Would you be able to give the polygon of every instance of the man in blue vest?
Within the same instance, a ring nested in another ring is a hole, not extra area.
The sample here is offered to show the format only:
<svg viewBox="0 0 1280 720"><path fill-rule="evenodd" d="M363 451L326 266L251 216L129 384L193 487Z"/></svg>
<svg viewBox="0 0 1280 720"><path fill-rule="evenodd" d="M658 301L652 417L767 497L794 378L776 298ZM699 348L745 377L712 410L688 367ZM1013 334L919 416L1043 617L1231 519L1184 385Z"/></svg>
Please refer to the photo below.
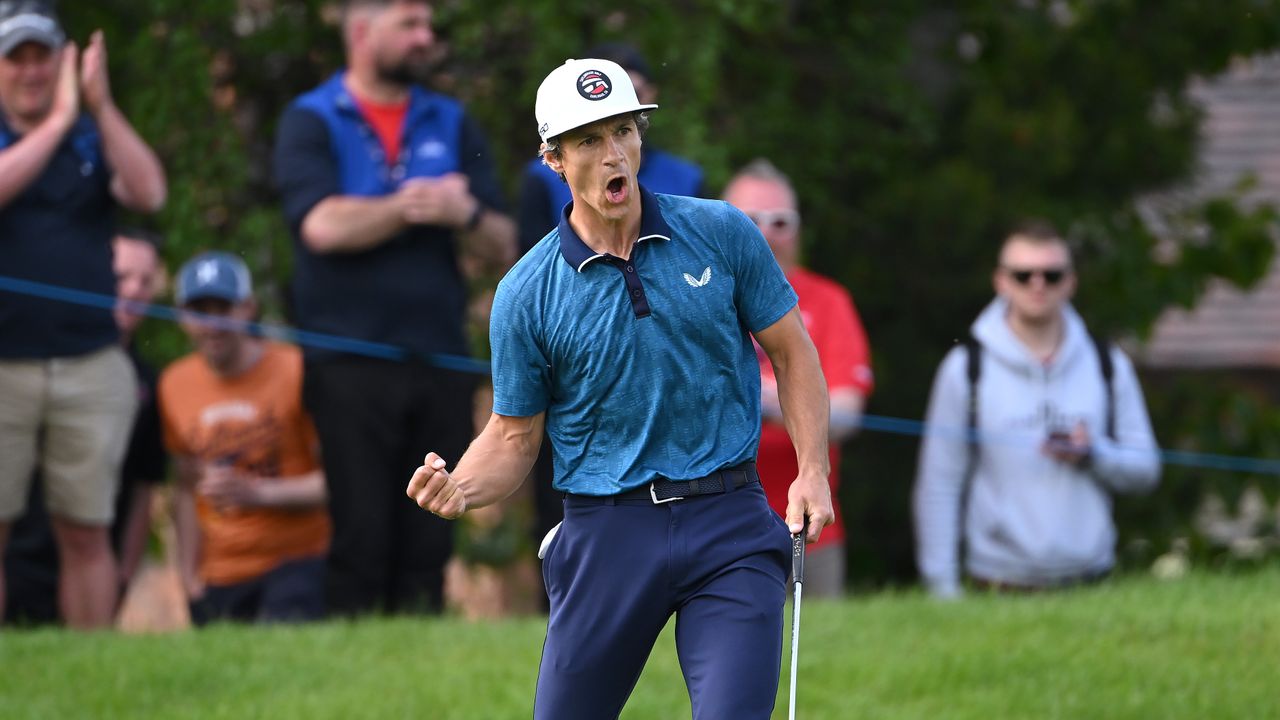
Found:
<svg viewBox="0 0 1280 720"><path fill-rule="evenodd" d="M535 719L617 718L663 626L676 614L676 640L695 718L768 719L776 700L790 536L809 522L808 541L814 541L834 517L827 479L827 393L818 357L801 321L796 297L759 231L745 215L723 202L652 193L636 179L649 104L640 103L624 69L605 59L569 60L543 80L535 106L544 159L573 191L558 226L519 261L498 286L491 318L495 407L487 426L459 460L429 452L405 489L419 506L449 519L508 497L530 472L546 427L555 450L555 485L564 495L564 521L543 544L543 575L551 602L535 704ZM770 509L753 462L761 428L760 381L752 334L768 354L776 370L785 424L795 442L799 472L791 486L785 521Z"/></svg>
<svg viewBox="0 0 1280 720"><path fill-rule="evenodd" d="M465 252L499 269L509 264L515 251L514 223L501 213L502 199L485 139L456 100L419 87L433 44L431 4L420 0L349 0L344 6L343 29L348 66L292 103L280 121L274 160L275 174L297 250L292 302L297 324L304 329L400 348L403 359L383 359L308 350L304 396L320 435L334 529L328 580L330 609L344 615L372 611L439 611L443 601L443 568L452 551L452 525L394 500L425 447L447 447L460 454L472 436L472 377L439 366L441 356L466 356L469 345L463 324L468 290L458 259Z"/></svg>
<svg viewBox="0 0 1280 720"><path fill-rule="evenodd" d="M116 105L109 86L106 43L101 31L94 32L82 53L68 40L50 4L39 0L5 0L0 3L0 246L4 252L3 273L12 278L109 296L115 294L111 244L116 205L144 214L160 210L168 190L160 161ZM0 293L0 523L1 556L13 521L23 512L35 468L39 468L61 565L59 604L61 617L71 628L100 628L111 624L117 600L118 572L109 537L122 462L139 399L134 371L125 353L110 309L96 309L32 296ZM0 580L0 616L5 596Z"/></svg>

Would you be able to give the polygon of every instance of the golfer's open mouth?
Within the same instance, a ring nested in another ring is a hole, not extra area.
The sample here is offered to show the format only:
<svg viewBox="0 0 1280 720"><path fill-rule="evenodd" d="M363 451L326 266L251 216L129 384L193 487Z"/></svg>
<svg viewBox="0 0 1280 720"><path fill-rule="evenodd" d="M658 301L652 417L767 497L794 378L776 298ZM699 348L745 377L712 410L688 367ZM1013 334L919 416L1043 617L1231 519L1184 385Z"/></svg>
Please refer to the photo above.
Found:
<svg viewBox="0 0 1280 720"><path fill-rule="evenodd" d="M608 181L606 187L606 196L609 201L613 203L622 203L627 199L628 191L628 180L626 176L615 176Z"/></svg>

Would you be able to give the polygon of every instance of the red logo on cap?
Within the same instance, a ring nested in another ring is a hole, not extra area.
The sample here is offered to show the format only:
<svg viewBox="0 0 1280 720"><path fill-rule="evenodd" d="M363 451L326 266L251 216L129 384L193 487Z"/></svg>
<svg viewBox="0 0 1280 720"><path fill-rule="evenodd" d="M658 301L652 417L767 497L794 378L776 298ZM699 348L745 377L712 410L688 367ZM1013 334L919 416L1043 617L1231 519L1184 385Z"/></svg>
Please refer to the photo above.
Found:
<svg viewBox="0 0 1280 720"><path fill-rule="evenodd" d="M594 101L604 99L608 97L612 89L610 80L603 72L596 70L587 70L578 77L577 87L579 94L586 99Z"/></svg>

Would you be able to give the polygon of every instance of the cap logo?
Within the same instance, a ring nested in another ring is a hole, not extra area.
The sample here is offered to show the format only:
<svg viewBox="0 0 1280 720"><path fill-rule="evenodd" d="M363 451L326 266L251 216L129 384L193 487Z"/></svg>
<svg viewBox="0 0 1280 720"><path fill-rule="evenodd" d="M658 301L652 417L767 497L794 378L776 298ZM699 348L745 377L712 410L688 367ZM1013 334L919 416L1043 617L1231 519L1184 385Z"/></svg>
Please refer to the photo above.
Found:
<svg viewBox="0 0 1280 720"><path fill-rule="evenodd" d="M201 263L197 268L197 281L203 284L210 284L216 282L218 277L218 266L215 260L209 259Z"/></svg>
<svg viewBox="0 0 1280 720"><path fill-rule="evenodd" d="M612 86L609 77L599 70L587 70L580 75L577 82L577 89L580 95L587 100L596 101L605 99L611 94Z"/></svg>

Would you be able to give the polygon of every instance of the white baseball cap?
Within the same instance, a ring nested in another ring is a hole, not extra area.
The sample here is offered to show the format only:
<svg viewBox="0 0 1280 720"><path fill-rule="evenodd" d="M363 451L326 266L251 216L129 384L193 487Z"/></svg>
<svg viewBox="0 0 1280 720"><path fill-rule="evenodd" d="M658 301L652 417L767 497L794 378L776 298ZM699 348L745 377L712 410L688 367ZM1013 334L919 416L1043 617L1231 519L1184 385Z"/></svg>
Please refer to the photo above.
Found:
<svg viewBox="0 0 1280 720"><path fill-rule="evenodd" d="M628 73L622 67L612 61L601 59L568 59L548 75L541 84L536 95L535 113L539 134L543 141L567 131L616 115L657 108L657 104L640 104Z"/></svg>

